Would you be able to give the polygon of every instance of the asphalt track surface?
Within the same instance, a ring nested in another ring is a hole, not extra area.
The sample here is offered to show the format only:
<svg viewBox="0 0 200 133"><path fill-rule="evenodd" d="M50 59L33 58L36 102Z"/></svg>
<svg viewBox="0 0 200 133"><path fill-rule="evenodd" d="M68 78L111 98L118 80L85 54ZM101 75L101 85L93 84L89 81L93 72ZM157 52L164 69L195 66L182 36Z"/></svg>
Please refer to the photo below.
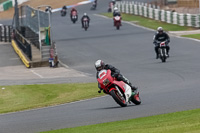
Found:
<svg viewBox="0 0 200 133"><path fill-rule="evenodd" d="M142 100L142 104L138 106L131 104L124 108L119 107L112 98L108 96L51 107L14 113L4 114L0 115L0 132L7 133L15 132L16 133L29 133L64 128L114 121L141 117L172 112L200 108L200 88L200 73L199 69L200 67L199 56L200 46L199 42L188 39L171 36L171 43L170 58L163 64L160 60L156 60L152 42L154 31L149 30L135 26L131 24L124 23L120 30L118 31L112 26L112 19L109 19L95 15L99 12L104 12L107 8L105 1L99 1L99 8L93 12L88 10L91 5L78 6L79 16L81 16L86 10L91 18L91 24L87 32L81 29L80 21L76 24L72 24L69 19L69 15L67 18L61 18L59 13L54 13L52 20L53 20L52 25L54 29L54 40L56 40L58 53L60 60L70 68L80 72L87 77L95 80L95 74L94 63L97 59L101 59L108 63L113 65L122 71L120 72L131 80L134 85L139 87L140 94Z"/></svg>

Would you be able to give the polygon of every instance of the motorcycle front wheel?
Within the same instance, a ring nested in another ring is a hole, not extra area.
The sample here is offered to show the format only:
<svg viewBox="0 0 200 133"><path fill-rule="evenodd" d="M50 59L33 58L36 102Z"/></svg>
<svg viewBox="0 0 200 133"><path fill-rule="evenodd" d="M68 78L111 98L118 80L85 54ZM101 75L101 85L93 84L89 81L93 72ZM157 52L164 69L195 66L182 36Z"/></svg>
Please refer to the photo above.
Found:
<svg viewBox="0 0 200 133"><path fill-rule="evenodd" d="M127 105L125 98L119 94L120 93L116 90L112 90L111 92L110 90L110 93L114 100L122 107L126 107Z"/></svg>
<svg viewBox="0 0 200 133"><path fill-rule="evenodd" d="M162 49L163 56L162 57L162 62L166 62L166 55L165 57L166 54L165 49Z"/></svg>
<svg viewBox="0 0 200 133"><path fill-rule="evenodd" d="M138 105L141 104L141 100L139 96L139 93L138 93L134 95L133 96L131 100L134 104Z"/></svg>

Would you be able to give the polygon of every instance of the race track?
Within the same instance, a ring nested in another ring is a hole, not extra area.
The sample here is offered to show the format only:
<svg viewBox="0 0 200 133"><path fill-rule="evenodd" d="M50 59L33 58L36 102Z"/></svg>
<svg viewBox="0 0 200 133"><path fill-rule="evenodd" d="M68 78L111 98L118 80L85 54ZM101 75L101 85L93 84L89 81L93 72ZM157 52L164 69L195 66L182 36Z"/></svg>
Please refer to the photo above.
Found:
<svg viewBox="0 0 200 133"><path fill-rule="evenodd" d="M107 11L107 0L99 1L98 9L95 11L89 11L91 5L85 5L77 7L81 17L84 12L87 12L91 18L91 23L88 31L84 31L81 27L80 21L73 25L68 16L64 18L62 18L59 13L53 14L52 19L53 34L60 61L73 69L82 72L86 75L94 80L95 78L95 72L94 63L97 59L101 59L108 63L113 65L119 69L123 75L130 79L134 85L139 87L140 95L141 93L142 104L138 106L132 104L125 108L119 107L112 98L108 96L51 107L14 113L0 115L0 132L7 133L15 132L16 133L33 133L41 131L46 131L56 129L92 124L135 118L184 110L199 108L200 106L200 88L200 73L199 69L200 67L199 56L200 46L199 42L187 39L170 36L171 42L170 58L164 63L155 59L154 48L152 42L154 31L142 28L126 23L122 23L123 25L118 32L113 25L112 20L98 15L96 14Z"/></svg>

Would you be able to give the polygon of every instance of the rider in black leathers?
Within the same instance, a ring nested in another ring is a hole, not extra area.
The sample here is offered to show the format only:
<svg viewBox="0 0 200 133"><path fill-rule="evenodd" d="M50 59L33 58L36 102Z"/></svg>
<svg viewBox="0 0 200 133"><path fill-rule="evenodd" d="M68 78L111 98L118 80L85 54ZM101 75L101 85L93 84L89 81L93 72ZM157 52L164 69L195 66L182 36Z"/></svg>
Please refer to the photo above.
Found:
<svg viewBox="0 0 200 133"><path fill-rule="evenodd" d="M65 14L64 12L64 17L66 15L67 11L67 6L64 5L62 8L61 13L61 15L64 9Z"/></svg>
<svg viewBox="0 0 200 133"><path fill-rule="evenodd" d="M107 64L106 64L101 60L97 60L95 63L95 67L97 71L96 76L96 78L98 78L98 74L102 69L106 69L106 70L110 69L111 71L111 76L116 78L118 81L122 81L129 85L131 87L132 91L136 91L138 89L134 86L132 86L131 82L125 77L121 74L120 75L120 70L111 65ZM100 86L98 83L98 88L101 90L103 90Z"/></svg>
<svg viewBox="0 0 200 133"><path fill-rule="evenodd" d="M93 4L95 9L97 6L97 0L94 0Z"/></svg>
<svg viewBox="0 0 200 133"><path fill-rule="evenodd" d="M160 42L161 42L165 41L166 45L167 55L170 56L168 54L170 49L169 45L168 45L170 41L170 38L166 32L164 32L162 27L158 27L157 30L157 31L154 36L153 40L153 44L155 45L156 58L157 60L159 56L159 52L158 51Z"/></svg>
<svg viewBox="0 0 200 133"><path fill-rule="evenodd" d="M117 16L121 16L121 15L117 7L115 7L113 13L113 17Z"/></svg>
<svg viewBox="0 0 200 133"><path fill-rule="evenodd" d="M83 24L84 20L83 22L84 18L86 18L88 19L88 27L89 25L90 19L88 15L86 14L88 13L84 13L83 17L81 18L82 28L84 27Z"/></svg>

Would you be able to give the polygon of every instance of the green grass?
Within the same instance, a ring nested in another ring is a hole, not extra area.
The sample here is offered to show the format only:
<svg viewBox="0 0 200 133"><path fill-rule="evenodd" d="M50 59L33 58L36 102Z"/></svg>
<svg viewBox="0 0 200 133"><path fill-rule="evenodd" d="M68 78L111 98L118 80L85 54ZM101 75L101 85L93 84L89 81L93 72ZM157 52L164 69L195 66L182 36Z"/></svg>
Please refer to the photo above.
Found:
<svg viewBox="0 0 200 133"><path fill-rule="evenodd" d="M200 39L200 34L192 34L190 35L182 35L182 37L194 38L195 39Z"/></svg>
<svg viewBox="0 0 200 133"><path fill-rule="evenodd" d="M159 115L147 117L132 119L128 120L105 123L93 125L83 126L79 127L56 130L44 132L42 133L199 133L200 131L200 109L194 109L196 110L185 111Z"/></svg>
<svg viewBox="0 0 200 133"><path fill-rule="evenodd" d="M181 26L167 23L159 21L158 21L151 19L140 16L138 16L127 14L122 14L122 18L125 22L126 21L132 22L141 26L148 27L146 28L154 29L156 30L159 26L163 27L165 31L183 31L192 30L196 29L196 28L184 26ZM102 13L101 15L108 16L106 17L112 18L112 13Z"/></svg>
<svg viewBox="0 0 200 133"><path fill-rule="evenodd" d="M98 89L97 87L97 83L84 83L80 84L56 84L36 85L27 85L7 86L0 86L0 113L4 113L18 111L48 106L60 104L67 103L84 99L87 99L100 96L104 95L102 94L97 93ZM4 88L6 89L1 89Z"/></svg>

